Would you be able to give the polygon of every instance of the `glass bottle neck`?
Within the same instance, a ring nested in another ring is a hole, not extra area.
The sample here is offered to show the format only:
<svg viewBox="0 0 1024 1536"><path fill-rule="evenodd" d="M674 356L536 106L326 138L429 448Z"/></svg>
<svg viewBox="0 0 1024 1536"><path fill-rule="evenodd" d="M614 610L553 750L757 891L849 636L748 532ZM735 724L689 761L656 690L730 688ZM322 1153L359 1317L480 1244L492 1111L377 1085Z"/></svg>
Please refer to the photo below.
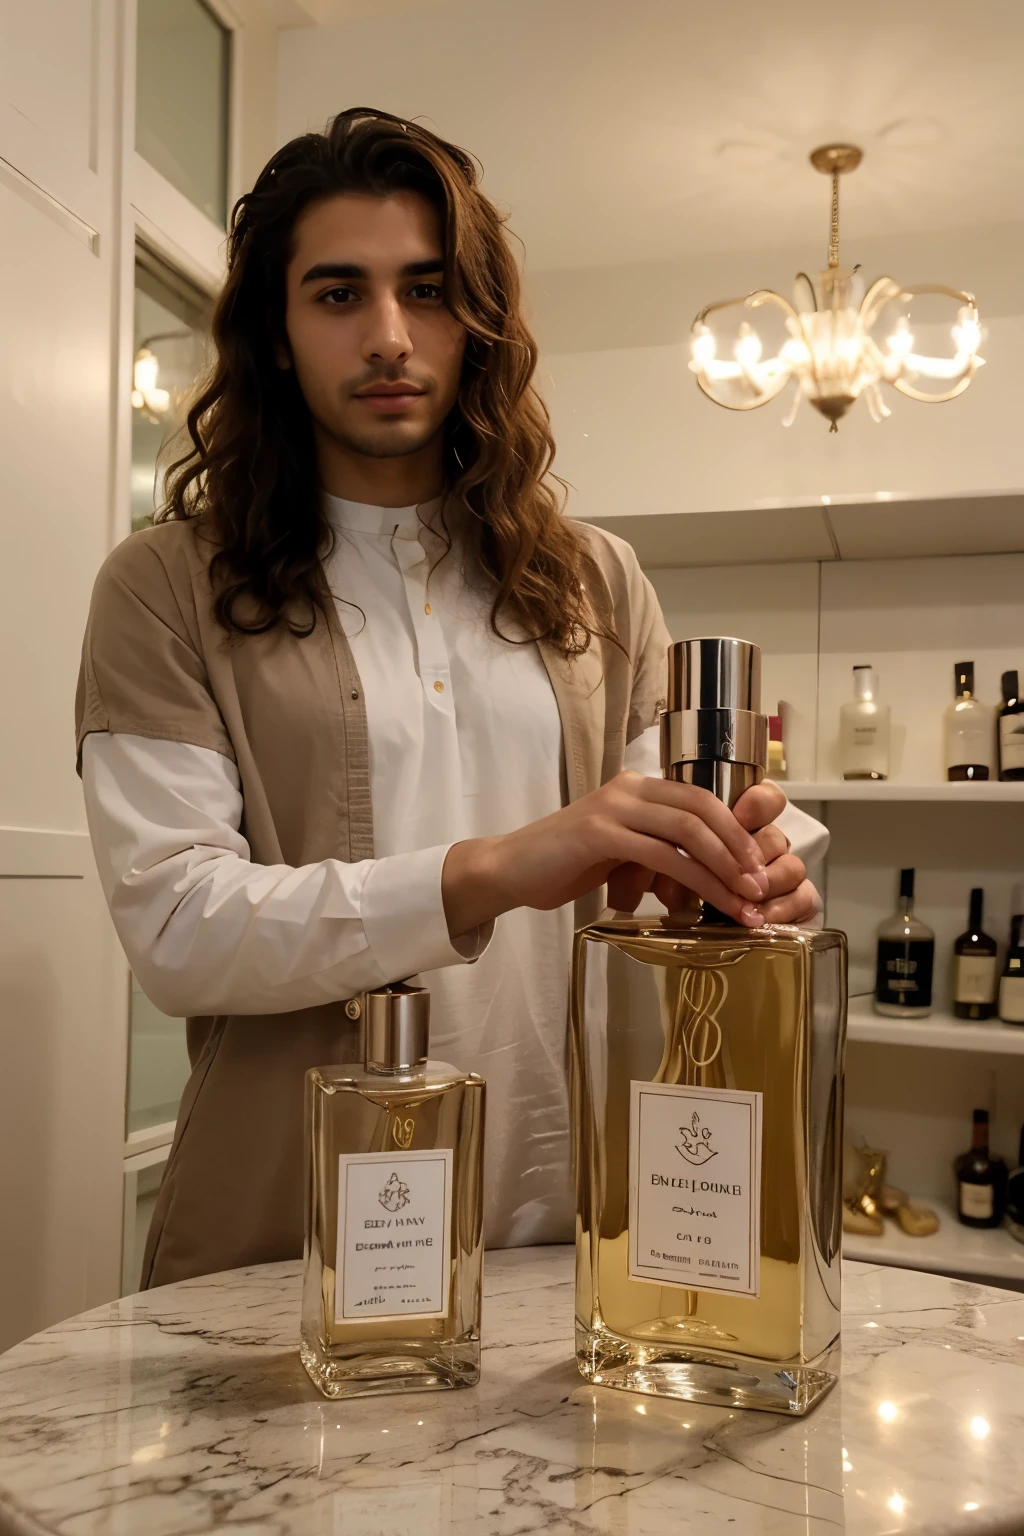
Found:
<svg viewBox="0 0 1024 1536"><path fill-rule="evenodd" d="M987 1121L983 1122L975 1122L973 1126L972 1150L988 1152L989 1132Z"/></svg>

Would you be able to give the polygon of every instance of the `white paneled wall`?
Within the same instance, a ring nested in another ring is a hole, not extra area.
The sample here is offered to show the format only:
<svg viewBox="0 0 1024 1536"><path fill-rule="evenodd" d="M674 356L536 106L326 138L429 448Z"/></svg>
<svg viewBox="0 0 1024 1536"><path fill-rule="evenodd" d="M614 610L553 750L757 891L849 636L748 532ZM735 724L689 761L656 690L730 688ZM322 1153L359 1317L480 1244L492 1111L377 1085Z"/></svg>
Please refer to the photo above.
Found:
<svg viewBox="0 0 1024 1536"><path fill-rule="evenodd" d="M951 695L953 662L975 660L979 695L995 703L1001 671L1016 666L1024 675L1024 555L656 570L650 572L674 638L706 633L734 633L763 647L763 707L773 709L779 696L791 703L796 726L787 747L791 778L829 780L840 776L836 750L840 704L850 696L851 668L857 661L875 664L893 716L893 777L922 785L944 781L941 753L942 712ZM1024 880L1024 803L992 804L828 802L818 809L833 834L826 874L827 921L849 935L851 993L873 990L876 924L894 909L899 868L916 867L919 914L936 932L935 1007L948 1008L952 940L966 927L968 890L978 884L986 891L986 929L1005 944L1013 883ZM1024 1060L1007 1057L851 1042L848 1060L847 1140L889 1149L891 1180L922 1196L953 1198L951 1159L969 1143L972 1108L987 1107L993 1118L993 1145L1014 1164L1024 1108Z"/></svg>
<svg viewBox="0 0 1024 1536"><path fill-rule="evenodd" d="M0 1350L40 1328L119 1294L124 1176L128 974L96 879L74 760L73 707L80 649L94 576L112 545L128 531L132 270L136 234L190 275L218 281L224 235L208 223L134 154L134 0L0 0L0 457L4 490L0 508L0 716L5 724L0 767ZM271 101L275 28L259 0L239 0L224 9L252 24L236 35L236 164L250 175L273 146ZM289 7L293 24L303 20L301 3Z"/></svg>

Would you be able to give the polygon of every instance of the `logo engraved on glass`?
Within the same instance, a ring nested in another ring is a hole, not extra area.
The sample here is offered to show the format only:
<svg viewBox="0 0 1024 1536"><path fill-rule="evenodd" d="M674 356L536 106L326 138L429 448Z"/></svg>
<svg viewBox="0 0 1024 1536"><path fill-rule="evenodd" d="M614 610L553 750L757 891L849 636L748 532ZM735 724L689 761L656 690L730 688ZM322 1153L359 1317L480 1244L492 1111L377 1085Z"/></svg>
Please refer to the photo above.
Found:
<svg viewBox="0 0 1024 1536"><path fill-rule="evenodd" d="M694 1110L689 1128L685 1126L678 1128L682 1146L677 1145L675 1149L688 1163L698 1167L703 1166L717 1155L717 1150L711 1148L711 1130L707 1125L702 1126L698 1112Z"/></svg>
<svg viewBox="0 0 1024 1536"><path fill-rule="evenodd" d="M403 1149L409 1149L414 1135L415 1123L412 1117L402 1120L396 1116L392 1119L391 1128L391 1136L396 1145Z"/></svg>
<svg viewBox="0 0 1024 1536"><path fill-rule="evenodd" d="M396 1172L393 1172L378 1197L379 1202L388 1212L395 1213L410 1203L409 1187L401 1180Z"/></svg>

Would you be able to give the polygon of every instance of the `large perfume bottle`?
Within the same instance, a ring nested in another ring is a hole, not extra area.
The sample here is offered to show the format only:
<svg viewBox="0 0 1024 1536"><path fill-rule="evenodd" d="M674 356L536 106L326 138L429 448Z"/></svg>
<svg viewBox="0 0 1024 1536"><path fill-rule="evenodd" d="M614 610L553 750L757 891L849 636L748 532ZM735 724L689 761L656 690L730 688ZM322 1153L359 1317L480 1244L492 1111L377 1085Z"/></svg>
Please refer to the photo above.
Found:
<svg viewBox="0 0 1024 1536"><path fill-rule="evenodd" d="M878 675L870 665L858 664L853 667L854 700L842 704L840 711L840 755L842 776L846 780L884 780L890 776L890 706L878 702L879 685Z"/></svg>
<svg viewBox="0 0 1024 1536"><path fill-rule="evenodd" d="M826 1355L839 1330L842 1108L846 1005L846 940L840 932L771 925L757 930L736 926L705 903L700 918L607 915L575 936L571 1003L577 1216L576 1353L582 1375L606 1386L720 1405L803 1414L833 1385ZM706 788L731 805L764 774L768 723L760 711L760 651L741 639L696 639L671 647L668 707L661 720L665 775Z"/></svg>
<svg viewBox="0 0 1024 1536"><path fill-rule="evenodd" d="M317 1388L331 1398L470 1386L479 1379L482 1263L482 1172L485 1084L479 1076L427 1059L430 999L427 989L399 984L365 994L360 1005L364 1021L365 1065L312 1068L306 1075L306 1226L300 1357Z"/></svg>

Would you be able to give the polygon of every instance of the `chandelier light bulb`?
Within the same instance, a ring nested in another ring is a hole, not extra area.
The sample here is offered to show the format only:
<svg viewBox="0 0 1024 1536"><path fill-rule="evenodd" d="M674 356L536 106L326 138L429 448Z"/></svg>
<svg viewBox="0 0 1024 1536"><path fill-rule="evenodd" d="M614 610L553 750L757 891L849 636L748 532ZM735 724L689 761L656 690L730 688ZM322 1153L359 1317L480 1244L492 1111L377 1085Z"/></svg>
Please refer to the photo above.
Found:
<svg viewBox="0 0 1024 1536"><path fill-rule="evenodd" d="M134 364L133 377L135 390L144 396L155 388L158 376L158 360L153 353L144 348L137 353Z"/></svg>
<svg viewBox="0 0 1024 1536"><path fill-rule="evenodd" d="M887 339L888 350L890 354L898 358L904 358L913 350L914 338L909 328L908 322L904 316L900 318L893 333Z"/></svg>
<svg viewBox="0 0 1024 1536"><path fill-rule="evenodd" d="M716 357L716 343L714 335L706 325L699 324L695 326L691 346L692 359L704 367Z"/></svg>
<svg viewBox="0 0 1024 1536"><path fill-rule="evenodd" d="M884 382L912 399L933 404L955 398L967 388L984 360L977 354L982 336L974 295L939 284L904 287L885 276L866 289L857 268L842 268L839 261L839 178L857 168L863 153L853 145L833 144L816 149L809 158L816 169L831 176L832 188L828 264L815 284L805 272L797 275L792 303L773 290L759 289L747 296L709 305L697 316L692 327L690 366L702 391L715 403L733 410L758 409L793 383L793 400L783 424L791 424L801 399L807 398L837 432L839 420L863 394L873 420L880 422L891 414L879 387ZM959 305L951 335L956 354L944 358L917 353L908 313L900 316L883 342L873 334L887 306L897 304L906 309L922 294L953 300ZM745 317L738 325L732 363L718 357L716 340L706 319L725 310L753 311L767 306L782 310L788 335L776 356L765 357L762 338ZM939 390L923 389L918 383L932 379L945 386Z"/></svg>
<svg viewBox="0 0 1024 1536"><path fill-rule="evenodd" d="M750 368L760 360L762 353L762 344L760 339L750 326L745 322L740 328L740 336L735 348L735 355L738 362L745 368Z"/></svg>
<svg viewBox="0 0 1024 1536"><path fill-rule="evenodd" d="M171 391L156 385L159 374L159 358L144 344L135 354L133 365L131 400L132 407L154 423L160 423L167 415L171 406Z"/></svg>

